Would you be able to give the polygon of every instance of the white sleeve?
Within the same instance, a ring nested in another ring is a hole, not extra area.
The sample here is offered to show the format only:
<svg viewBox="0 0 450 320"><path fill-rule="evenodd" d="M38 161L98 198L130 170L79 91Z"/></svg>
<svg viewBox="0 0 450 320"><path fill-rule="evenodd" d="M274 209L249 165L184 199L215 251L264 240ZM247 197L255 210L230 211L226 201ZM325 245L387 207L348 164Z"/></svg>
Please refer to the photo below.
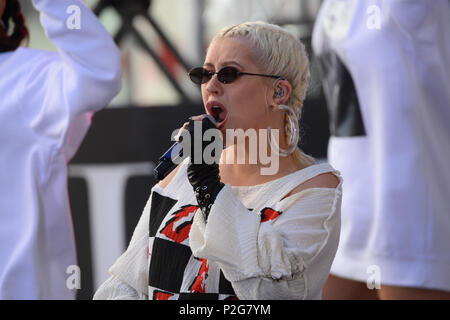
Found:
<svg viewBox="0 0 450 320"><path fill-rule="evenodd" d="M282 200L291 202L286 211L273 220L262 222L259 213L249 211L232 193L228 185L221 190L212 208L206 225L201 214L195 215L190 235L190 245L194 256L214 261L218 264L227 279L231 282L239 299L291 299L320 298L320 292L327 277L336 252L339 238L340 220L341 187L334 189L322 188L308 189Z"/></svg>
<svg viewBox="0 0 450 320"><path fill-rule="evenodd" d="M116 277L112 276L101 285L94 295L93 300L148 300L147 295L139 292Z"/></svg>
<svg viewBox="0 0 450 320"><path fill-rule="evenodd" d="M22 109L24 117L34 131L59 142L59 147L65 143L65 137L73 120L77 119L82 113L97 111L106 106L115 95L121 90L121 54L110 35L104 28L95 15L79 0L33 0L33 5L40 13L40 19L47 36L57 48L57 53L47 52L43 54L36 54L33 63L28 71L24 84L24 95L21 99ZM79 29L71 27L70 19L74 19L74 13L79 19Z"/></svg>
<svg viewBox="0 0 450 320"><path fill-rule="evenodd" d="M148 234L151 197L149 198L138 223L134 231L130 242L127 249L114 263L109 270L111 277L97 289L94 299L123 299L129 297L126 299L146 297L148 292L148 272L149 250L149 232Z"/></svg>
<svg viewBox="0 0 450 320"><path fill-rule="evenodd" d="M389 13L390 22L403 32L407 34L412 38L420 37L420 33L427 32L434 32L429 36L434 36L437 31L436 28L439 28L439 24L434 20L439 16L439 12L444 12L450 9L450 1L434 0L425 1L403 0L393 0L395 1L390 1L383 5L383 9ZM429 31L423 29L430 29Z"/></svg>

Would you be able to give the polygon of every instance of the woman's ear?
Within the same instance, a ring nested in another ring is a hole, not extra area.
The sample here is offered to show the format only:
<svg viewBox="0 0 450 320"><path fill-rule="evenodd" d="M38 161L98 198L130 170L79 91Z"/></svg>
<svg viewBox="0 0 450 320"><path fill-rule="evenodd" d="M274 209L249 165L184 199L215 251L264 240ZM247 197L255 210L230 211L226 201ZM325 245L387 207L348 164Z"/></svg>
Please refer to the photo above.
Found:
<svg viewBox="0 0 450 320"><path fill-rule="evenodd" d="M289 99L292 92L292 87L290 83L286 79L280 78L275 81L274 84L273 102L275 105L286 104Z"/></svg>

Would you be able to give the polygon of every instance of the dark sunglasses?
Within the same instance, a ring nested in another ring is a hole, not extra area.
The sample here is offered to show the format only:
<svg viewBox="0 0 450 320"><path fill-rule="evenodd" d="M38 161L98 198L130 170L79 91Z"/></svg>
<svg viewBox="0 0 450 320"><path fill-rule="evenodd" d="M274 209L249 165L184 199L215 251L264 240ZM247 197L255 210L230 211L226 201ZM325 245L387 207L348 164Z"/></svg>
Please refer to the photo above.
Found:
<svg viewBox="0 0 450 320"><path fill-rule="evenodd" d="M239 71L237 68L230 66L221 69L220 71L216 72L209 71L202 67L197 67L190 70L188 74L190 78L195 84L200 85L206 83L217 73L218 79L221 83L228 84L234 82L238 78L243 75L260 76L265 77L276 78L280 78L279 76L271 75L259 74L243 72Z"/></svg>

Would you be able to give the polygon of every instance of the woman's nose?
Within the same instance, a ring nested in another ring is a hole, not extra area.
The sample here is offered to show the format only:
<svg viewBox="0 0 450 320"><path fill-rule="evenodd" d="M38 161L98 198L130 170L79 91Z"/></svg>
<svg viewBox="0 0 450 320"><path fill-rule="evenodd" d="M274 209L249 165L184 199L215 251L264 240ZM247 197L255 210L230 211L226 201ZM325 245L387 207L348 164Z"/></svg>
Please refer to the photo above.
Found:
<svg viewBox="0 0 450 320"><path fill-rule="evenodd" d="M219 95L222 91L222 82L221 84L218 80L218 75L216 74L214 74L209 81L205 84L205 88L208 93Z"/></svg>

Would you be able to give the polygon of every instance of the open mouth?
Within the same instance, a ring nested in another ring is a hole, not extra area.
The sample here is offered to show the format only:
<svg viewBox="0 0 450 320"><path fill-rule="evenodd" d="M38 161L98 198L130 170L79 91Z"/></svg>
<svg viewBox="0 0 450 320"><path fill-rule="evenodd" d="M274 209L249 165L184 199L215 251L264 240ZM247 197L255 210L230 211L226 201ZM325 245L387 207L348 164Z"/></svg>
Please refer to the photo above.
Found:
<svg viewBox="0 0 450 320"><path fill-rule="evenodd" d="M214 102L210 102L206 105L207 113L213 117L217 122L217 128L219 129L223 126L227 119L227 112L225 108L221 103L216 102L212 101Z"/></svg>

